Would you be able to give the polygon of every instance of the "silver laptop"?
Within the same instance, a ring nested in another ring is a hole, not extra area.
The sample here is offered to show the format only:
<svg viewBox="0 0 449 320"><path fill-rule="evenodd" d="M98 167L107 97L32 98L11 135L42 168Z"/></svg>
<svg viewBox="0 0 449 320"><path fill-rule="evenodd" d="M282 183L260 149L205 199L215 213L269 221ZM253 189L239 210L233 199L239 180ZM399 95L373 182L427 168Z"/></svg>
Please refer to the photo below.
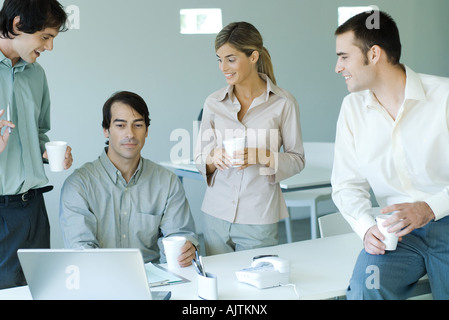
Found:
<svg viewBox="0 0 449 320"><path fill-rule="evenodd" d="M19 249L17 253L32 297L36 300L154 300L170 299L170 291L156 291L151 293L141 252L137 249L93 249L83 250L61 249Z"/></svg>

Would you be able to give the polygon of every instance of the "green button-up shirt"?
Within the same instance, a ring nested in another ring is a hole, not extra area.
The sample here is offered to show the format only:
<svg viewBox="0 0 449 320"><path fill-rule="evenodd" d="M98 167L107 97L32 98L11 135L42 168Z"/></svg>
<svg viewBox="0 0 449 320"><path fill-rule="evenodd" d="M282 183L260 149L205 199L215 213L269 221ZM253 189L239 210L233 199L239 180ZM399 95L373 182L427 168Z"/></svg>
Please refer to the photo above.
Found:
<svg viewBox="0 0 449 320"><path fill-rule="evenodd" d="M50 99L46 76L42 67L37 63L30 64L21 59L16 65L12 66L11 60L5 57L0 50L0 109L6 109L9 102L11 113L11 120L16 126L13 130L6 148L0 155L0 195L12 195L22 193L34 188L41 187L49 183L44 170L42 155L45 150L45 143L49 141L46 134L50 129ZM2 118L6 119L6 111Z"/></svg>

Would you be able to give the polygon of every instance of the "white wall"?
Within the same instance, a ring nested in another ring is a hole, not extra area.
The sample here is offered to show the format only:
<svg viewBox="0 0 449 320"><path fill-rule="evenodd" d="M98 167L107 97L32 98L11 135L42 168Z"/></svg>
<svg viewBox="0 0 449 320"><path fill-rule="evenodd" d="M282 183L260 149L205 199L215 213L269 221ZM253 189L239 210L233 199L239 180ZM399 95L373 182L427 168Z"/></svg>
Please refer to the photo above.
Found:
<svg viewBox="0 0 449 320"><path fill-rule="evenodd" d="M207 95L227 84L219 71L214 50L214 35L180 35L179 30L179 10L183 8L223 8L223 24L243 20L253 23L263 35L266 46L271 53L278 85L292 92L299 102L304 141L333 141L336 121L342 99L347 93L343 79L333 72L336 60L334 31L337 26L337 7L344 5L375 5L388 12L396 19L402 36L403 48L403 62L419 72L449 76L449 64L446 54L449 44L447 20L449 0L344 1L336 0L219 0L172 0L166 1L144 0L61 0L63 6L76 5L80 10L80 29L60 34L55 41L53 52L43 54L39 61L46 70L52 97L52 128L49 138L68 140L73 149L74 162L72 169L63 173L47 173L56 190L45 196L52 228L52 246L63 247L58 222L59 191L64 180L75 168L98 157L104 145L101 123L103 102L115 91L130 90L142 95L149 105L152 122L143 155L157 162L169 159L170 150L177 142L170 142L170 134L174 129L183 128L192 133L192 122L197 116ZM194 215L198 218L204 189L203 182L185 180L186 191Z"/></svg>

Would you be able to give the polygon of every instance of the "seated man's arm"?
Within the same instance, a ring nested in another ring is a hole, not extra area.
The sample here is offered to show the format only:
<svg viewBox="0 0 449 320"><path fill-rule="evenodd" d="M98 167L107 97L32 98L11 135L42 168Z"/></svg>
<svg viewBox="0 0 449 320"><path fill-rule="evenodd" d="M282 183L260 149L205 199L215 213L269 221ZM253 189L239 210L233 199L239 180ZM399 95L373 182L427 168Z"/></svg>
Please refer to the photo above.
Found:
<svg viewBox="0 0 449 320"><path fill-rule="evenodd" d="M89 210L89 206L82 183L76 176L71 175L65 182L61 190L60 207L60 225L63 237L65 247L74 249L83 248L99 248L99 243L96 237L97 224L97 220L94 214Z"/></svg>
<svg viewBox="0 0 449 320"><path fill-rule="evenodd" d="M195 226L188 202L186 198L184 189L181 183L177 177L173 175L170 181L170 189L166 204L164 215L161 222L160 228L164 237L173 236L183 236L188 240L182 249L182 253L178 260L181 266L187 266L191 264L191 260L195 258L195 252L197 249L199 244L197 235L195 230Z"/></svg>

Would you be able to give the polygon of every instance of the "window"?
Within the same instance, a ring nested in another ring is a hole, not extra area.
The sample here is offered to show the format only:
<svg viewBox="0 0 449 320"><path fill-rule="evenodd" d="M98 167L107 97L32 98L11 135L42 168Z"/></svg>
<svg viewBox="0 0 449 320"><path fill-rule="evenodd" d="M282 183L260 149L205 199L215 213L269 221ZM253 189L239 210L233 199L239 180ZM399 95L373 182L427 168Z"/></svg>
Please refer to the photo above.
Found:
<svg viewBox="0 0 449 320"><path fill-rule="evenodd" d="M181 34L211 34L218 33L222 28L222 14L221 9L180 9L180 30Z"/></svg>
<svg viewBox="0 0 449 320"><path fill-rule="evenodd" d="M355 6L351 7L339 7L338 10L338 24L339 26L352 17L362 12L366 12L374 10L379 10L377 7L373 6Z"/></svg>

